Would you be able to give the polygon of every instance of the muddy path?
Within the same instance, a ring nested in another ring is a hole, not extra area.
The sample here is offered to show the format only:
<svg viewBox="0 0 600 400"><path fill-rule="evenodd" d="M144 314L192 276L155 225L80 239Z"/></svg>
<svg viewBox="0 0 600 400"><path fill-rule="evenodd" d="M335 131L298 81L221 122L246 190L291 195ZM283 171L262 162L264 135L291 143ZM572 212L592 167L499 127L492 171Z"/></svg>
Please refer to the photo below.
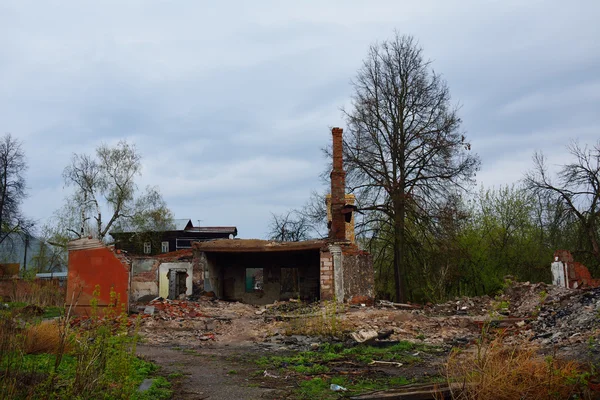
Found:
<svg viewBox="0 0 600 400"><path fill-rule="evenodd" d="M255 375L258 369L253 359L257 356L252 346L248 344L232 346L224 346L189 348L150 345L140 344L137 349L138 355L149 361L153 362L161 367L159 374L168 378L173 384L173 399L180 400L196 400L205 399L209 400L256 399L274 398L272 389L265 388L251 382L251 378Z"/></svg>
<svg viewBox="0 0 600 400"><path fill-rule="evenodd" d="M426 382L439 375L441 364L448 354L421 354L419 362L397 367L385 362L372 366L359 366L348 360L340 360L327 363L328 369L327 374L295 374L289 370L278 370L276 366L261 367L256 361L263 356L292 356L299 353L298 349L275 350L250 341L244 341L237 343L212 343L199 347L182 347L170 345L155 345L143 344L138 346L138 354L147 360L155 363L161 367L159 374L172 381L174 391L173 399L207 399L211 400L230 399L297 399L299 394L293 392L299 388L299 382L318 376L330 377L337 376L349 376L379 378L385 377L393 379L402 377L413 382Z"/></svg>

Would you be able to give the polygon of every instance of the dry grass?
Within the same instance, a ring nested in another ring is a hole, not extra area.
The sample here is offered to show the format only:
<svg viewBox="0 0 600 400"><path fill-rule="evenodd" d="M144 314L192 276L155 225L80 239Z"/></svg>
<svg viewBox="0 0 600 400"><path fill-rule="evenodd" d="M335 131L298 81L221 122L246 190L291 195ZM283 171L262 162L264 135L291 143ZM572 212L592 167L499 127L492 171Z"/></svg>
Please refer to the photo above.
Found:
<svg viewBox="0 0 600 400"><path fill-rule="evenodd" d="M340 337L346 332L352 330L352 326L343 316L343 305L339 304L334 301L324 302L318 314L306 315L299 313L290 315L285 327L285 331L287 335L324 336L329 337Z"/></svg>
<svg viewBox="0 0 600 400"><path fill-rule="evenodd" d="M30 326L25 333L25 341L23 351L27 354L52 353L56 353L61 343L61 331L57 321L50 321Z"/></svg>
<svg viewBox="0 0 600 400"><path fill-rule="evenodd" d="M34 304L41 307L54 306L64 306L65 300L65 293L64 288L59 287L56 281L44 281L38 280L32 281L14 280L12 284L13 285L11 297L11 300L15 302L23 302L29 304Z"/></svg>
<svg viewBox="0 0 600 400"><path fill-rule="evenodd" d="M539 400L556 399L568 399L575 395L579 398L587 398L584 392L585 386L585 375L579 365L573 362L560 361L552 357L541 358L534 348L510 348L503 346L501 337L490 343L478 346L477 351L471 353L454 351L450 356L446 367L449 381L464 383L463 389L458 393L453 393L453 399L460 400L484 400L491 399L502 400L525 399Z"/></svg>

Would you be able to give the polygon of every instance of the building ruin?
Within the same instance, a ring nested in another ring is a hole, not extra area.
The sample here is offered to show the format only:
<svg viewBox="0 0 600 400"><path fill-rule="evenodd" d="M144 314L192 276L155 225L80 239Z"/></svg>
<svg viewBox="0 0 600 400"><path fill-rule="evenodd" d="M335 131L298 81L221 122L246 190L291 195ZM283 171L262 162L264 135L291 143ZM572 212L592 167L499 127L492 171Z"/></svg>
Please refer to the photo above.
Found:
<svg viewBox="0 0 600 400"><path fill-rule="evenodd" d="M340 302L372 303L374 295L374 276L371 256L357 247L354 236L354 196L345 194L345 173L343 169L343 132L341 128L333 128L333 168L331 172L331 194L327 200L329 233L326 239L286 242L251 239L220 239L192 242L191 247L156 255L128 254L120 249L106 246L97 239L79 239L69 243L69 274L66 304L76 305L75 314L90 314L90 301L98 284L100 288L99 307L107 307L114 299L109 292L115 292L123 304L160 297L172 299L212 292L217 298L254 304L265 304L292 298L308 301L333 300Z"/></svg>

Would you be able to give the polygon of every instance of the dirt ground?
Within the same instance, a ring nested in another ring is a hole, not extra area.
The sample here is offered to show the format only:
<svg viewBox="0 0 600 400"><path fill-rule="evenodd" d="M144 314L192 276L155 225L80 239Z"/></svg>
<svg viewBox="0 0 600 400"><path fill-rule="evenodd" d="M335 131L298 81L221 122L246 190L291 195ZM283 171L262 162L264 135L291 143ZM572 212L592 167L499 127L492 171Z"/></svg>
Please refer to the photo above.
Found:
<svg viewBox="0 0 600 400"><path fill-rule="evenodd" d="M600 289L574 290L542 284L515 283L497 297L460 298L438 305L417 305L380 302L371 307L362 305L345 306L326 304L308 305L292 300L259 307L245 304L225 302L209 298L174 301L158 299L136 308L144 317L138 329L144 341L137 351L141 356L161 366L161 374L174 383L174 399L286 399L299 382L268 371L262 371L256 362L262 356L285 354L316 349L333 339L349 348L357 344L350 333L363 332L374 335L385 335L385 340L393 342L407 341L420 345L440 348L439 354L421 354L418 362L398 368L388 365L362 366L359 372L355 366L342 363L329 365L335 374L398 374L416 382L439 375L449 351L456 347L471 349L484 331L503 335L507 345L534 346L542 352L557 354L565 358L588 362L590 356L598 358L600 325Z"/></svg>
<svg viewBox="0 0 600 400"><path fill-rule="evenodd" d="M173 384L173 399L192 400L208 399L215 400L246 399L261 399L272 398L272 389L257 387L257 385L250 385L250 378L257 368L250 358L252 354L248 346L240 345L235 347L223 346L217 346L209 348L186 348L146 345L139 345L137 354L161 366L161 374L170 379Z"/></svg>

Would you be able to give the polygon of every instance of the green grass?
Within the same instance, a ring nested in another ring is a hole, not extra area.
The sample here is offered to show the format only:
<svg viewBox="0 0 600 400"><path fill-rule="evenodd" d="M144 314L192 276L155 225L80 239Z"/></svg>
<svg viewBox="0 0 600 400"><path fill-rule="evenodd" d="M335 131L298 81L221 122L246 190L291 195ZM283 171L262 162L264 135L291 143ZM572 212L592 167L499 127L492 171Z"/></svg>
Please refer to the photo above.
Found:
<svg viewBox="0 0 600 400"><path fill-rule="evenodd" d="M174 372L168 375L168 379L171 380L179 379L183 377L184 377L184 373L177 371L178 372Z"/></svg>
<svg viewBox="0 0 600 400"><path fill-rule="evenodd" d="M44 309L44 313L42 316L42 318L46 319L59 317L63 315L64 313L64 309L63 307L49 306Z"/></svg>
<svg viewBox="0 0 600 400"><path fill-rule="evenodd" d="M61 397L61 388L67 388L75 378L77 361L75 357L67 354L63 356L56 375L53 374L55 359L55 355L51 354L28 354L22 356L22 362L20 370L22 373L31 375L36 374L48 378L55 376L55 381L53 395ZM159 368L154 364L135 357L132 361L132 366L129 379L135 387L139 386L143 380L153 375ZM170 387L170 383L163 378L161 377L155 379L152 387L146 392L135 395L131 398L142 400L158 400L169 399L172 394ZM49 382L42 384L36 388L36 393L40 395L44 394L50 395L46 392ZM7 365L0 365L0 369L4 369Z"/></svg>
<svg viewBox="0 0 600 400"><path fill-rule="evenodd" d="M171 389L171 384L168 380L163 377L159 377L154 379L151 387L146 391L141 393L137 392L132 396L132 400L164 400L172 398L173 392Z"/></svg>
<svg viewBox="0 0 600 400"><path fill-rule="evenodd" d="M419 356L424 353L438 353L442 351L439 347L407 342L401 342L387 347L379 347L364 345L346 348L341 344L324 344L316 351L301 352L285 356L273 356L260 358L256 362L261 369L255 376L262 375L263 370L269 370L282 375L288 375L298 380L298 388L295 392L295 396L300 399L340 399L340 392L330 391L330 384L337 384L348 389L348 393L356 394L368 391L381 390L408 384L413 382L402 376L389 376L383 373L373 373L353 376L343 375L336 375L334 366L340 362L347 362L366 368L373 361L387 361L408 364L416 363L422 360Z"/></svg>
<svg viewBox="0 0 600 400"><path fill-rule="evenodd" d="M10 309L16 309L23 308L28 305L26 302L9 302L7 303Z"/></svg>
<svg viewBox="0 0 600 400"><path fill-rule="evenodd" d="M357 394L371 391L384 390L394 387L406 385L412 382L403 377L398 377L383 379L373 379L361 378L353 379L345 377L338 377L328 378L316 377L309 380L304 380L299 383L299 387L295 394L300 399L321 399L325 400L334 399L338 399L341 397L340 393ZM335 392L330 389L330 384L336 384L347 389L347 392Z"/></svg>

